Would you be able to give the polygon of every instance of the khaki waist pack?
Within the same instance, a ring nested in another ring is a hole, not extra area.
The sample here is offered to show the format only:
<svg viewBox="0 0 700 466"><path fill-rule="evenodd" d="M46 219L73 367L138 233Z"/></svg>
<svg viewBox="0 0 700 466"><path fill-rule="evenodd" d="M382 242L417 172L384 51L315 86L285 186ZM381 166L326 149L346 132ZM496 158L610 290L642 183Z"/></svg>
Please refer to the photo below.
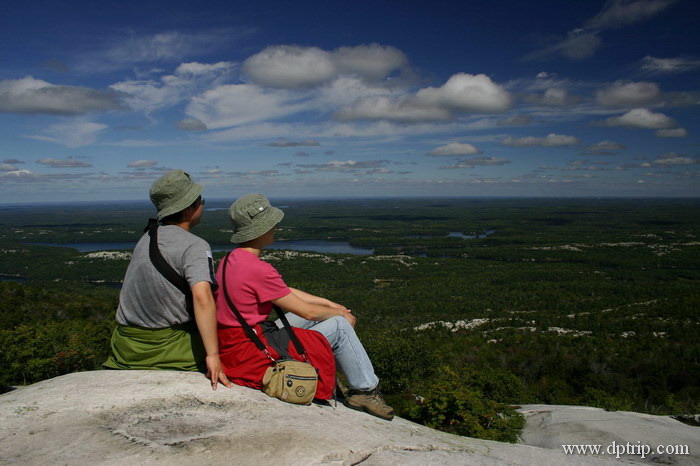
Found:
<svg viewBox="0 0 700 466"><path fill-rule="evenodd" d="M311 403L316 393L318 380L318 376L315 368L310 363L294 360L278 360L270 367L266 371L263 378L263 392L268 395L290 403L307 405Z"/></svg>

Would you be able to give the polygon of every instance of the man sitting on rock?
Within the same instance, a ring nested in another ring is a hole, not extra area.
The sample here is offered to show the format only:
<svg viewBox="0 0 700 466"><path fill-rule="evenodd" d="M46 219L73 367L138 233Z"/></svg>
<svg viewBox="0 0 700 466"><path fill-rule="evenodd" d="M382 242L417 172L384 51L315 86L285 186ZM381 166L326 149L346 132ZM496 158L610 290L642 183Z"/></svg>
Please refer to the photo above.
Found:
<svg viewBox="0 0 700 466"><path fill-rule="evenodd" d="M117 326L111 338L112 354L102 366L112 369L164 369L206 372L211 381L212 388L216 389L218 381L230 388L231 384L223 371L218 351L216 308L212 293L217 287L210 247L206 241L190 233L190 229L199 224L204 208L204 200L201 196L202 186L193 182L188 174L181 170L173 170L156 180L150 189L150 197L157 209L157 221L152 219L147 230L135 247L124 280L116 313Z"/></svg>

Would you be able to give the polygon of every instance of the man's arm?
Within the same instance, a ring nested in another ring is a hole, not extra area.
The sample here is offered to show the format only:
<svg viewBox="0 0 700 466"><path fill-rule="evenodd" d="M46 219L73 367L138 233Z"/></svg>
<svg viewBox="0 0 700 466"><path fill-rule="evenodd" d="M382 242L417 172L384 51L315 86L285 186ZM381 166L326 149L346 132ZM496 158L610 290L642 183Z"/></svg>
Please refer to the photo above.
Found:
<svg viewBox="0 0 700 466"><path fill-rule="evenodd" d="M195 317L196 323L205 348L206 354L207 377L211 380L212 387L215 391L219 381L229 389L232 385L225 374L220 360L217 331L216 308L211 289L210 283L206 281L201 281L192 286L191 291L192 291Z"/></svg>

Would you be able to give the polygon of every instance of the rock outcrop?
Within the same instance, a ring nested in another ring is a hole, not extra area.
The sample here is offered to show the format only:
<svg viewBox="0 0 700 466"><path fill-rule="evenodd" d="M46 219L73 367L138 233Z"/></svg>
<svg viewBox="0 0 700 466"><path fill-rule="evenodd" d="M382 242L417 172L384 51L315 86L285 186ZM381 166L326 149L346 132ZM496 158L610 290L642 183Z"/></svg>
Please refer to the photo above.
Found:
<svg viewBox="0 0 700 466"><path fill-rule="evenodd" d="M546 405L523 405L519 411L526 416L527 424L521 435L521 443L523 444L562 451L562 445L599 445L606 456L618 457L625 460L650 464L691 465L700 465L700 428L686 425L668 416L658 416L634 412L606 411L599 408L576 406ZM683 453L687 447L688 454Z"/></svg>
<svg viewBox="0 0 700 466"><path fill-rule="evenodd" d="M4 463L39 464L125 464L212 465L249 464L253 465L366 464L446 465L457 464L491 465L504 464L621 464L613 459L593 456L567 456L560 450L486 441L447 434L397 418L390 422L339 406L316 404L309 406L295 406L270 398L258 391L236 386L212 391L207 381L201 374L163 371L96 371L71 374L24 387L0 396L0 460Z"/></svg>

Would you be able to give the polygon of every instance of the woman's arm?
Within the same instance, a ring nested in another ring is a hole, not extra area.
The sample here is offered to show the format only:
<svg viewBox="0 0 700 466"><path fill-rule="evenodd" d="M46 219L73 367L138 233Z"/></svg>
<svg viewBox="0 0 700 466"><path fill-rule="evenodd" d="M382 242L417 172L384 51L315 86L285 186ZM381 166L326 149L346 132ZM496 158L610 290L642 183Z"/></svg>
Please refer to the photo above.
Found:
<svg viewBox="0 0 700 466"><path fill-rule="evenodd" d="M290 291L298 297L303 301L310 304L316 304L320 305L334 308L342 310L347 312L351 312L346 307L322 297L316 296L306 292L290 287Z"/></svg>
<svg viewBox="0 0 700 466"><path fill-rule="evenodd" d="M305 319L315 321L324 320L336 316L341 316L346 318L353 327L356 320L354 316L351 312L343 307L335 307L328 305L305 301L297 294L298 290L292 289L292 292L285 296L277 299L272 300L272 303L279 306L285 310ZM303 294L306 295L313 297L313 295Z"/></svg>

